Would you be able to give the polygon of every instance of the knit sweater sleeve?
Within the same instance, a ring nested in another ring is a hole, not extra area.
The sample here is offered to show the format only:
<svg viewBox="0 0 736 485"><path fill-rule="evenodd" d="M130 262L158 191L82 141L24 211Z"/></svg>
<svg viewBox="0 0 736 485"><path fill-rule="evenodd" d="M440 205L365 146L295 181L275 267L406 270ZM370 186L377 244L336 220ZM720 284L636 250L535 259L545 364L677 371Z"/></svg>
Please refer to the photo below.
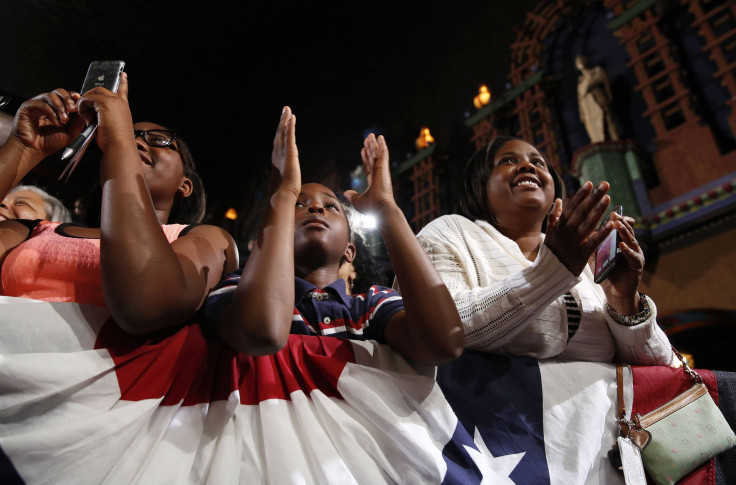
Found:
<svg viewBox="0 0 736 485"><path fill-rule="evenodd" d="M577 284L581 279L571 273L543 243L540 247L535 263L503 276L486 274L504 266L503 255L495 259L494 254L502 254L501 248L488 238L475 237L464 229L458 216L447 216L431 222L417 237L443 279L455 302L465 329L467 349L494 351L501 349L538 316L555 300ZM483 262L477 260L480 254L485 255Z"/></svg>
<svg viewBox="0 0 736 485"><path fill-rule="evenodd" d="M653 300L647 296L647 302L651 310L651 315L646 321L634 326L627 326L619 324L610 315L606 314L606 320L616 344L616 359L622 362L639 365L671 365L674 357L671 344L668 338L656 321L657 310Z"/></svg>

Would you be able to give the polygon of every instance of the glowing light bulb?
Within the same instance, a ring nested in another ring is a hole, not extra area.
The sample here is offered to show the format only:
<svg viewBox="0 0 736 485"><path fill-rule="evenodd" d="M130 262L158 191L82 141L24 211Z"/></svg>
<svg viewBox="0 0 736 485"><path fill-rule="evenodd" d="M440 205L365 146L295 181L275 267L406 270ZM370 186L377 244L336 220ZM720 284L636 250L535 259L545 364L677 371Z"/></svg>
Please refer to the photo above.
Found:
<svg viewBox="0 0 736 485"><path fill-rule="evenodd" d="M416 146L418 150L426 148L435 141L433 136L432 136L428 127L422 127L420 131L420 135L415 141Z"/></svg>
<svg viewBox="0 0 736 485"><path fill-rule="evenodd" d="M479 93L475 96L473 101L475 108L479 109L489 103L492 97L492 95L490 91L486 85L481 85L479 89Z"/></svg>

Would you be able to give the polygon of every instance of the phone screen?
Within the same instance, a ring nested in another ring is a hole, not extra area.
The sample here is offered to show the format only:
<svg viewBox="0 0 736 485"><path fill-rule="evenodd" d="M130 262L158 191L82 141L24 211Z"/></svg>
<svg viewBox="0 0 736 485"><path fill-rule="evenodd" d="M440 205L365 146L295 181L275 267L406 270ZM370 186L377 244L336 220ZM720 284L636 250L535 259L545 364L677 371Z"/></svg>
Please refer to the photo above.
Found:
<svg viewBox="0 0 736 485"><path fill-rule="evenodd" d="M614 230L608 235L598 248L596 252L595 275L598 279L602 274L614 260L617 254L617 232Z"/></svg>
<svg viewBox="0 0 736 485"><path fill-rule="evenodd" d="M594 282L599 283L604 280L615 264L617 257L621 250L618 248L619 238L618 232L614 229L597 248L595 258ZM617 206L613 209L617 214L622 215L623 213L621 206ZM610 216L601 224L601 228L610 220Z"/></svg>

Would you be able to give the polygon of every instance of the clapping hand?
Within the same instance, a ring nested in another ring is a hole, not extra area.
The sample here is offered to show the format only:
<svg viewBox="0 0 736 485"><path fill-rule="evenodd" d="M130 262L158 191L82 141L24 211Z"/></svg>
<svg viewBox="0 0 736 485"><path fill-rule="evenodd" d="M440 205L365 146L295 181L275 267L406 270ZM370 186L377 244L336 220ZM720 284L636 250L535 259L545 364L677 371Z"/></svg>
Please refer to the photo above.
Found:
<svg viewBox="0 0 736 485"><path fill-rule="evenodd" d="M552 251L571 273L579 275L598 246L613 229L613 221L596 231L596 226L610 203L610 198L607 194L610 187L607 182L601 182L595 189L591 182L587 180L569 202L564 204L561 211L559 199L555 203L552 211L547 220L545 244Z"/></svg>
<svg viewBox="0 0 736 485"><path fill-rule="evenodd" d="M296 196L300 193L301 187L301 175L297 147L295 137L295 130L296 118L289 106L284 106L273 144L270 188L272 193L282 189L291 192Z"/></svg>
<svg viewBox="0 0 736 485"><path fill-rule="evenodd" d="M364 213L372 212L380 214L389 209L395 207L389 162L389 154L385 138L381 135L377 137L372 133L365 138L361 154L366 175L367 186L365 191L360 194L353 190L345 191L344 195L348 200L359 212Z"/></svg>

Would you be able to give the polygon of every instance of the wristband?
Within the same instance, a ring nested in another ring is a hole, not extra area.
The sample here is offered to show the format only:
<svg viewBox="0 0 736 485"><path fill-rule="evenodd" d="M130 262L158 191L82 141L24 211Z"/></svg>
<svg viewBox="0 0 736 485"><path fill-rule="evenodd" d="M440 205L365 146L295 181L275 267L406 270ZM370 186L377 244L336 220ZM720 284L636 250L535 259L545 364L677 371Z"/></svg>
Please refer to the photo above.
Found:
<svg viewBox="0 0 736 485"><path fill-rule="evenodd" d="M625 326L635 326L647 320L651 317L651 310L647 301L645 294L639 292L640 300L639 308L640 312L632 315L621 315L611 308L610 305L607 305L607 310L610 316L618 323Z"/></svg>

